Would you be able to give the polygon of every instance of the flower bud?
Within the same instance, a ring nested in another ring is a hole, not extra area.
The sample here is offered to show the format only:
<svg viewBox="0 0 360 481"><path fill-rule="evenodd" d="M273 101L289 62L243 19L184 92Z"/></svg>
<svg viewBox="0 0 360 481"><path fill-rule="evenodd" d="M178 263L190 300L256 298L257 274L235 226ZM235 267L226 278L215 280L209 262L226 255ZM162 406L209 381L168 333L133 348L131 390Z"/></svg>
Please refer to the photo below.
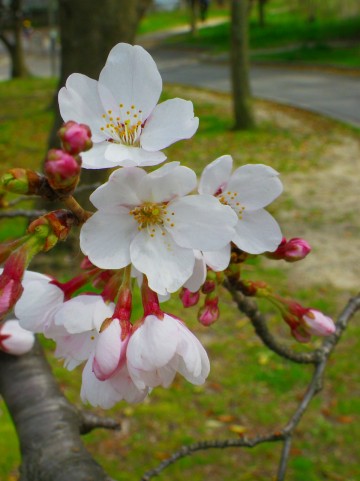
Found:
<svg viewBox="0 0 360 481"><path fill-rule="evenodd" d="M59 136L61 140L63 148L69 153L73 155L77 155L81 152L87 151L92 147L91 132L90 128L84 124L79 124L73 121L68 121L60 128L59 132Z"/></svg>
<svg viewBox="0 0 360 481"><path fill-rule="evenodd" d="M4 269L0 276L0 319L2 319L14 306L17 301L20 297L23 291L23 287L21 283L23 275L28 264L28 260L27 249L23 246L11 254L4 265Z"/></svg>
<svg viewBox="0 0 360 481"><path fill-rule="evenodd" d="M186 308L191 307L197 304L200 298L200 291L192 292L187 288L183 288L180 293L179 296L181 300L184 307Z"/></svg>
<svg viewBox="0 0 360 481"><path fill-rule="evenodd" d="M53 149L49 151L44 167L44 171L50 185L54 190L63 192L65 194L71 194L74 190L79 180L81 168L81 162L80 158L76 158L60 149Z"/></svg>
<svg viewBox="0 0 360 481"><path fill-rule="evenodd" d="M213 280L206 280L203 285L201 289L201 291L205 294L206 294L210 293L214 291L216 287L216 282Z"/></svg>
<svg viewBox="0 0 360 481"><path fill-rule="evenodd" d="M281 259L287 262L295 262L303 259L311 252L311 248L307 241L301 238L293 238L288 241L284 237L276 251L265 253L268 258L279 260Z"/></svg>
<svg viewBox="0 0 360 481"><path fill-rule="evenodd" d="M37 219L30 224L28 228L28 233L31 234L35 241L37 240L40 246L39 251L46 252L54 247L59 240L65 240L69 233L71 228L75 222L74 216L70 211L62 210L61 209L49 213Z"/></svg>
<svg viewBox="0 0 360 481"><path fill-rule="evenodd" d="M306 313L302 317L305 327L308 332L313 335L324 336L328 336L334 333L336 329L336 327L333 321L330 317L326 316L321 312L317 310L313 309L308 309Z"/></svg>
<svg viewBox="0 0 360 481"><path fill-rule="evenodd" d="M26 353L31 350L33 346L35 341L35 337L33 333L22 328L17 320L10 320L0 325L0 350L8 353L14 355L21 355Z"/></svg>
<svg viewBox="0 0 360 481"><path fill-rule="evenodd" d="M0 186L5 190L16 194L25 195L30 195L37 194L45 178L32 170L19 168L15 168L9 170L3 174L0 180Z"/></svg>
<svg viewBox="0 0 360 481"><path fill-rule="evenodd" d="M220 312L218 305L218 297L211 298L207 295L204 306L199 310L198 317L199 322L205 326L209 326L215 322L216 322L219 317Z"/></svg>
<svg viewBox="0 0 360 481"><path fill-rule="evenodd" d="M305 308L296 302L290 301L287 301L283 313L283 317L285 321L290 327L292 335L300 342L309 342L312 335L322 336L323 337L328 336L334 333L336 329L336 327L332 319L315 309L309 308Z"/></svg>

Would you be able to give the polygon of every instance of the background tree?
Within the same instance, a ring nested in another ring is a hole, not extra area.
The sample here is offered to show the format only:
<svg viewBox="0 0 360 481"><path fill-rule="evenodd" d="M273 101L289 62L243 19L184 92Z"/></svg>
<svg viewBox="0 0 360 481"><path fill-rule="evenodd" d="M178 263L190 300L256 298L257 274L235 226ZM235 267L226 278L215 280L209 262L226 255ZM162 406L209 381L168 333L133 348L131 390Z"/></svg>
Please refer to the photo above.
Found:
<svg viewBox="0 0 360 481"><path fill-rule="evenodd" d="M231 60L231 74L234 118L234 129L239 130L252 128L254 125L254 120L251 102L250 84L249 80L248 37L248 0L231 0L231 44L230 48Z"/></svg>
<svg viewBox="0 0 360 481"><path fill-rule="evenodd" d="M25 77L30 74L25 64L22 37L23 18L22 9L22 0L12 0L6 6L4 1L0 0L0 38L7 50L9 54L11 62L11 78Z"/></svg>

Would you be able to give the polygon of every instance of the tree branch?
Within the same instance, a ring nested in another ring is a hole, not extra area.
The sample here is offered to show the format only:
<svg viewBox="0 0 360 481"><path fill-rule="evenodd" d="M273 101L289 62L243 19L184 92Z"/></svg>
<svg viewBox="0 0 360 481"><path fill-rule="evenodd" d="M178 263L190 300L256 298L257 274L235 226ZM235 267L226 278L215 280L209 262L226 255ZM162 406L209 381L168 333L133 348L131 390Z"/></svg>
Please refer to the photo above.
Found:
<svg viewBox="0 0 360 481"><path fill-rule="evenodd" d="M87 411L79 411L80 424L79 429L81 435L88 433L97 428L102 428L112 430L118 430L122 428L119 422L111 418L105 417L101 417L91 412Z"/></svg>

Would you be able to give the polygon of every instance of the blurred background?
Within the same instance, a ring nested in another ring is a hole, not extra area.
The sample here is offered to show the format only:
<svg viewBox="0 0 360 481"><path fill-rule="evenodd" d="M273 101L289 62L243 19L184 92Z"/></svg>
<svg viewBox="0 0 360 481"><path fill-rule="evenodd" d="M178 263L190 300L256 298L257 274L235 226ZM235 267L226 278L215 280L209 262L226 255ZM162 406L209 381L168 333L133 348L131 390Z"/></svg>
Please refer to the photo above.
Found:
<svg viewBox="0 0 360 481"><path fill-rule="evenodd" d="M318 309L335 318L348 298L357 292L360 275L358 239L360 232L359 201L360 115L360 0L131 0L0 0L0 173L15 166L39 170L48 147L56 143L56 130L61 123L57 110L56 93L72 72L82 72L96 80L111 48L120 41L143 45L155 58L164 81L163 99L178 97L192 100L201 126L192 140L180 142L165 150L169 160L178 160L200 173L205 166L220 155L232 154L235 164L264 163L278 170L286 190L270 209L279 222L286 237L304 237L314 249L305 261L292 265L255 257L244 269L244 278L267 281L281 295L297 299L304 305ZM185 310L176 298L163 308L183 318L205 345L212 363L211 377L203 387L195 387L178 378L169 390L157 388L145 403L138 406L120 405L108 413L121 421L122 430L113 434L99 430L84 437L87 447L115 480L136 480L182 445L202 439L231 438L278 430L292 414L311 377L311 367L290 364L262 346L247 318L237 311L228 294L224 290L220 320L208 329L197 323L197 309ZM298 429L290 457L289 478L293 481L359 481L358 455L360 392L357 371L360 330L357 322L350 325L329 363L323 390L314 401ZM183 480L186 476L193 480L234 481L274 479L281 446L264 445L251 450L218 450L196 454L177 463L161 475L162 480ZM40 207L34 199L19 200L1 195L0 241L22 235L31 216L22 213ZM16 481L19 462L18 442L4 403L0 403L0 481ZM70 250L59 245L50 256L40 256L31 267L69 279L82 256L75 242ZM45 339L51 365L65 394L79 407L80 370L69 374L53 356L53 344ZM290 348L303 351L316 348L318 340L306 346L297 345L277 315L264 303L259 303L273 332ZM92 182L84 171L83 183Z"/></svg>

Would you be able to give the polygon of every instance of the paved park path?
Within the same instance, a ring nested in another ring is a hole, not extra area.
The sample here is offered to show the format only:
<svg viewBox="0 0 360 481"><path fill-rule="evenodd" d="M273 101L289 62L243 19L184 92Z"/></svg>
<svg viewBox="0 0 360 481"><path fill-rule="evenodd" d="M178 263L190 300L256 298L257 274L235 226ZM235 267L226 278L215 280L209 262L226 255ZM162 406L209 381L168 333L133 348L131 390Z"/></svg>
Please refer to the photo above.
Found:
<svg viewBox="0 0 360 481"><path fill-rule="evenodd" d="M333 73L312 69L279 67L278 66L251 66L251 85L252 93L255 97L295 106L319 113L350 124L360 128L360 75L352 75L348 73ZM186 50L173 50L156 47L150 50L156 61L165 82L183 84L201 87L223 92L229 92L231 87L228 62Z"/></svg>
<svg viewBox="0 0 360 481"><path fill-rule="evenodd" d="M251 66L251 85L253 96L295 106L319 113L345 122L360 128L360 76L345 72L335 73L312 69L278 67L270 66ZM165 82L197 86L223 92L230 92L229 65L224 58L212 57L198 51L179 49L172 49L161 47L161 39L170 33L160 33L159 38L143 38L139 40L153 55ZM43 49L34 54L28 54L27 61L31 72L38 76L47 76L54 75L59 65L58 59L51 59L46 50L46 41ZM9 74L9 62L4 52L0 52L0 80L8 79Z"/></svg>

